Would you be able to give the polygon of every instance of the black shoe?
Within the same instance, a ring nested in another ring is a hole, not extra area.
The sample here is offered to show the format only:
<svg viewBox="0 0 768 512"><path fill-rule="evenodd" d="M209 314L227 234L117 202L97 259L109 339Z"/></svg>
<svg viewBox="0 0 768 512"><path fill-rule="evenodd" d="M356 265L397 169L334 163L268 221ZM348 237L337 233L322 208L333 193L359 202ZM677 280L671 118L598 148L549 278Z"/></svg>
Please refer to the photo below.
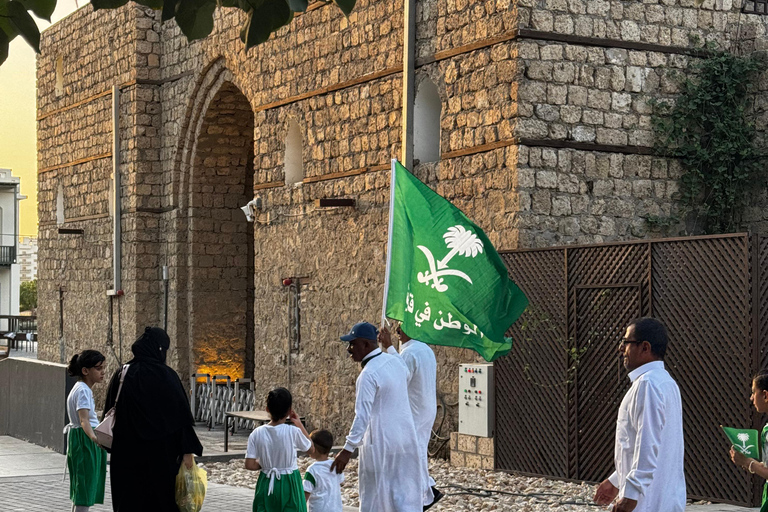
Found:
<svg viewBox="0 0 768 512"><path fill-rule="evenodd" d="M443 497L444 497L444 493L443 493L434 486L431 487L434 497L433 501L429 505L425 505L423 508L424 511L428 510L428 509L434 505Z"/></svg>

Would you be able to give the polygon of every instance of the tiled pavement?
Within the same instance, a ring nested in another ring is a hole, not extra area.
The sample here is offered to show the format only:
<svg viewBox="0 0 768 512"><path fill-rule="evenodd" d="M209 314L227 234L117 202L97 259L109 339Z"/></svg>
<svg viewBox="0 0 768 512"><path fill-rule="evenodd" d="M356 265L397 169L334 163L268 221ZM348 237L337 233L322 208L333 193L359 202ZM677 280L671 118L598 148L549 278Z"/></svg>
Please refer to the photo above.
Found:
<svg viewBox="0 0 768 512"><path fill-rule="evenodd" d="M68 480L63 480L61 471L57 474L53 474L34 476L0 478L0 512L67 512L71 510L71 503L69 499L69 485ZM252 510L253 491L245 488L233 487L211 483L209 486L202 512L237 511L248 512ZM95 505L90 510L94 512L111 512L111 500L108 491L103 505ZM109 479L106 486L109 491Z"/></svg>
<svg viewBox="0 0 768 512"><path fill-rule="evenodd" d="M71 510L68 475L64 478L65 457L50 450L7 436L0 436L0 512L67 512ZM208 490L202 512L248 512L252 510L253 490L245 488L209 483ZM92 507L91 512L107 512L112 511L108 478L106 489L105 504ZM351 512L357 510L346 506L344 512Z"/></svg>
<svg viewBox="0 0 768 512"><path fill-rule="evenodd" d="M71 508L68 478L63 475L65 457L50 450L7 436L0 436L0 512L69 512ZM252 510L253 491L249 489L210 483L202 512L247 512ZM749 509L727 505L706 505L704 506L689 506L685 512L751 512L759 509ZM105 504L92 507L91 512L111 512L111 503L108 480ZM345 512L353 512L357 509L345 507Z"/></svg>

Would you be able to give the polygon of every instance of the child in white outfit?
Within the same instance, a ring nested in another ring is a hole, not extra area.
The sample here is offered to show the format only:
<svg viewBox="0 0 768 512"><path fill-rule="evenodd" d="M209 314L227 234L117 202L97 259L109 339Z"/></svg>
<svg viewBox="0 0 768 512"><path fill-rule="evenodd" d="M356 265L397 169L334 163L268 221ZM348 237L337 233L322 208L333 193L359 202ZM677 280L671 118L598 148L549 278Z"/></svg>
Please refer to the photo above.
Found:
<svg viewBox="0 0 768 512"><path fill-rule="evenodd" d="M303 484L309 512L342 512L343 508L342 503L340 487L344 480L344 473L337 474L335 470L330 470L333 460L328 457L333 445L333 437L331 433L325 430L315 430L310 435L314 448L314 452L311 456L316 460L307 470Z"/></svg>
<svg viewBox="0 0 768 512"><path fill-rule="evenodd" d="M306 512L305 498L302 494L302 482L297 463L297 450L313 454L312 443L304 426L292 408L292 396L286 388L277 388L267 393L266 408L272 419L270 423L256 428L249 437L246 454L245 468L249 470L261 470L256 486L253 508L253 512Z"/></svg>

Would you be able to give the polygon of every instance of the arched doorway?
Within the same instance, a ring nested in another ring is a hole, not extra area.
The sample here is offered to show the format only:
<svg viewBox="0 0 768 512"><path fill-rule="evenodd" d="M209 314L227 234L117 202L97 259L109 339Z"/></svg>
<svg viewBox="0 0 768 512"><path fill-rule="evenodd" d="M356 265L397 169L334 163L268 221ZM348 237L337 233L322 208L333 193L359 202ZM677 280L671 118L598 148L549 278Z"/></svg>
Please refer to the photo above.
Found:
<svg viewBox="0 0 768 512"><path fill-rule="evenodd" d="M190 363L193 372L235 377L251 377L253 372L253 288L254 282L253 225L247 222L240 208L253 198L253 148L254 118L250 103L232 82L224 82L208 104L197 136L189 181L187 266L189 270L188 295L188 331L191 348Z"/></svg>

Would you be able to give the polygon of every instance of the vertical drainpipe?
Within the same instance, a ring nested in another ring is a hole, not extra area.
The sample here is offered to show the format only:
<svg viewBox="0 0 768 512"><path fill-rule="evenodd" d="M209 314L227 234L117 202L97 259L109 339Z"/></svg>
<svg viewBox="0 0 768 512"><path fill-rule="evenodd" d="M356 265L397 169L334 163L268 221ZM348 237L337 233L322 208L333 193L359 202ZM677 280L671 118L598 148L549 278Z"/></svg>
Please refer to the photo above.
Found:
<svg viewBox="0 0 768 512"><path fill-rule="evenodd" d="M112 86L112 148L113 180L114 184L113 197L113 288L107 291L109 298L109 307L107 337L107 343L120 364L122 364L122 340L118 332L119 344L117 355L114 350L114 314L113 310L115 301L119 301L123 293L121 283L121 193L120 166L119 108L120 103L120 90L118 86ZM118 303L118 326L120 321L120 309Z"/></svg>
<svg viewBox="0 0 768 512"><path fill-rule="evenodd" d="M414 125L415 71L416 18L416 0L405 0L404 17L403 58L402 131L402 144L401 163L409 170L413 171L413 139Z"/></svg>
<svg viewBox="0 0 768 512"><path fill-rule="evenodd" d="M113 293L118 295L122 291L121 284L121 190L120 167L119 113L119 107L120 93L119 86L112 86L112 98L113 102L112 109L113 152L112 156L113 164L114 188L114 207L113 250Z"/></svg>

